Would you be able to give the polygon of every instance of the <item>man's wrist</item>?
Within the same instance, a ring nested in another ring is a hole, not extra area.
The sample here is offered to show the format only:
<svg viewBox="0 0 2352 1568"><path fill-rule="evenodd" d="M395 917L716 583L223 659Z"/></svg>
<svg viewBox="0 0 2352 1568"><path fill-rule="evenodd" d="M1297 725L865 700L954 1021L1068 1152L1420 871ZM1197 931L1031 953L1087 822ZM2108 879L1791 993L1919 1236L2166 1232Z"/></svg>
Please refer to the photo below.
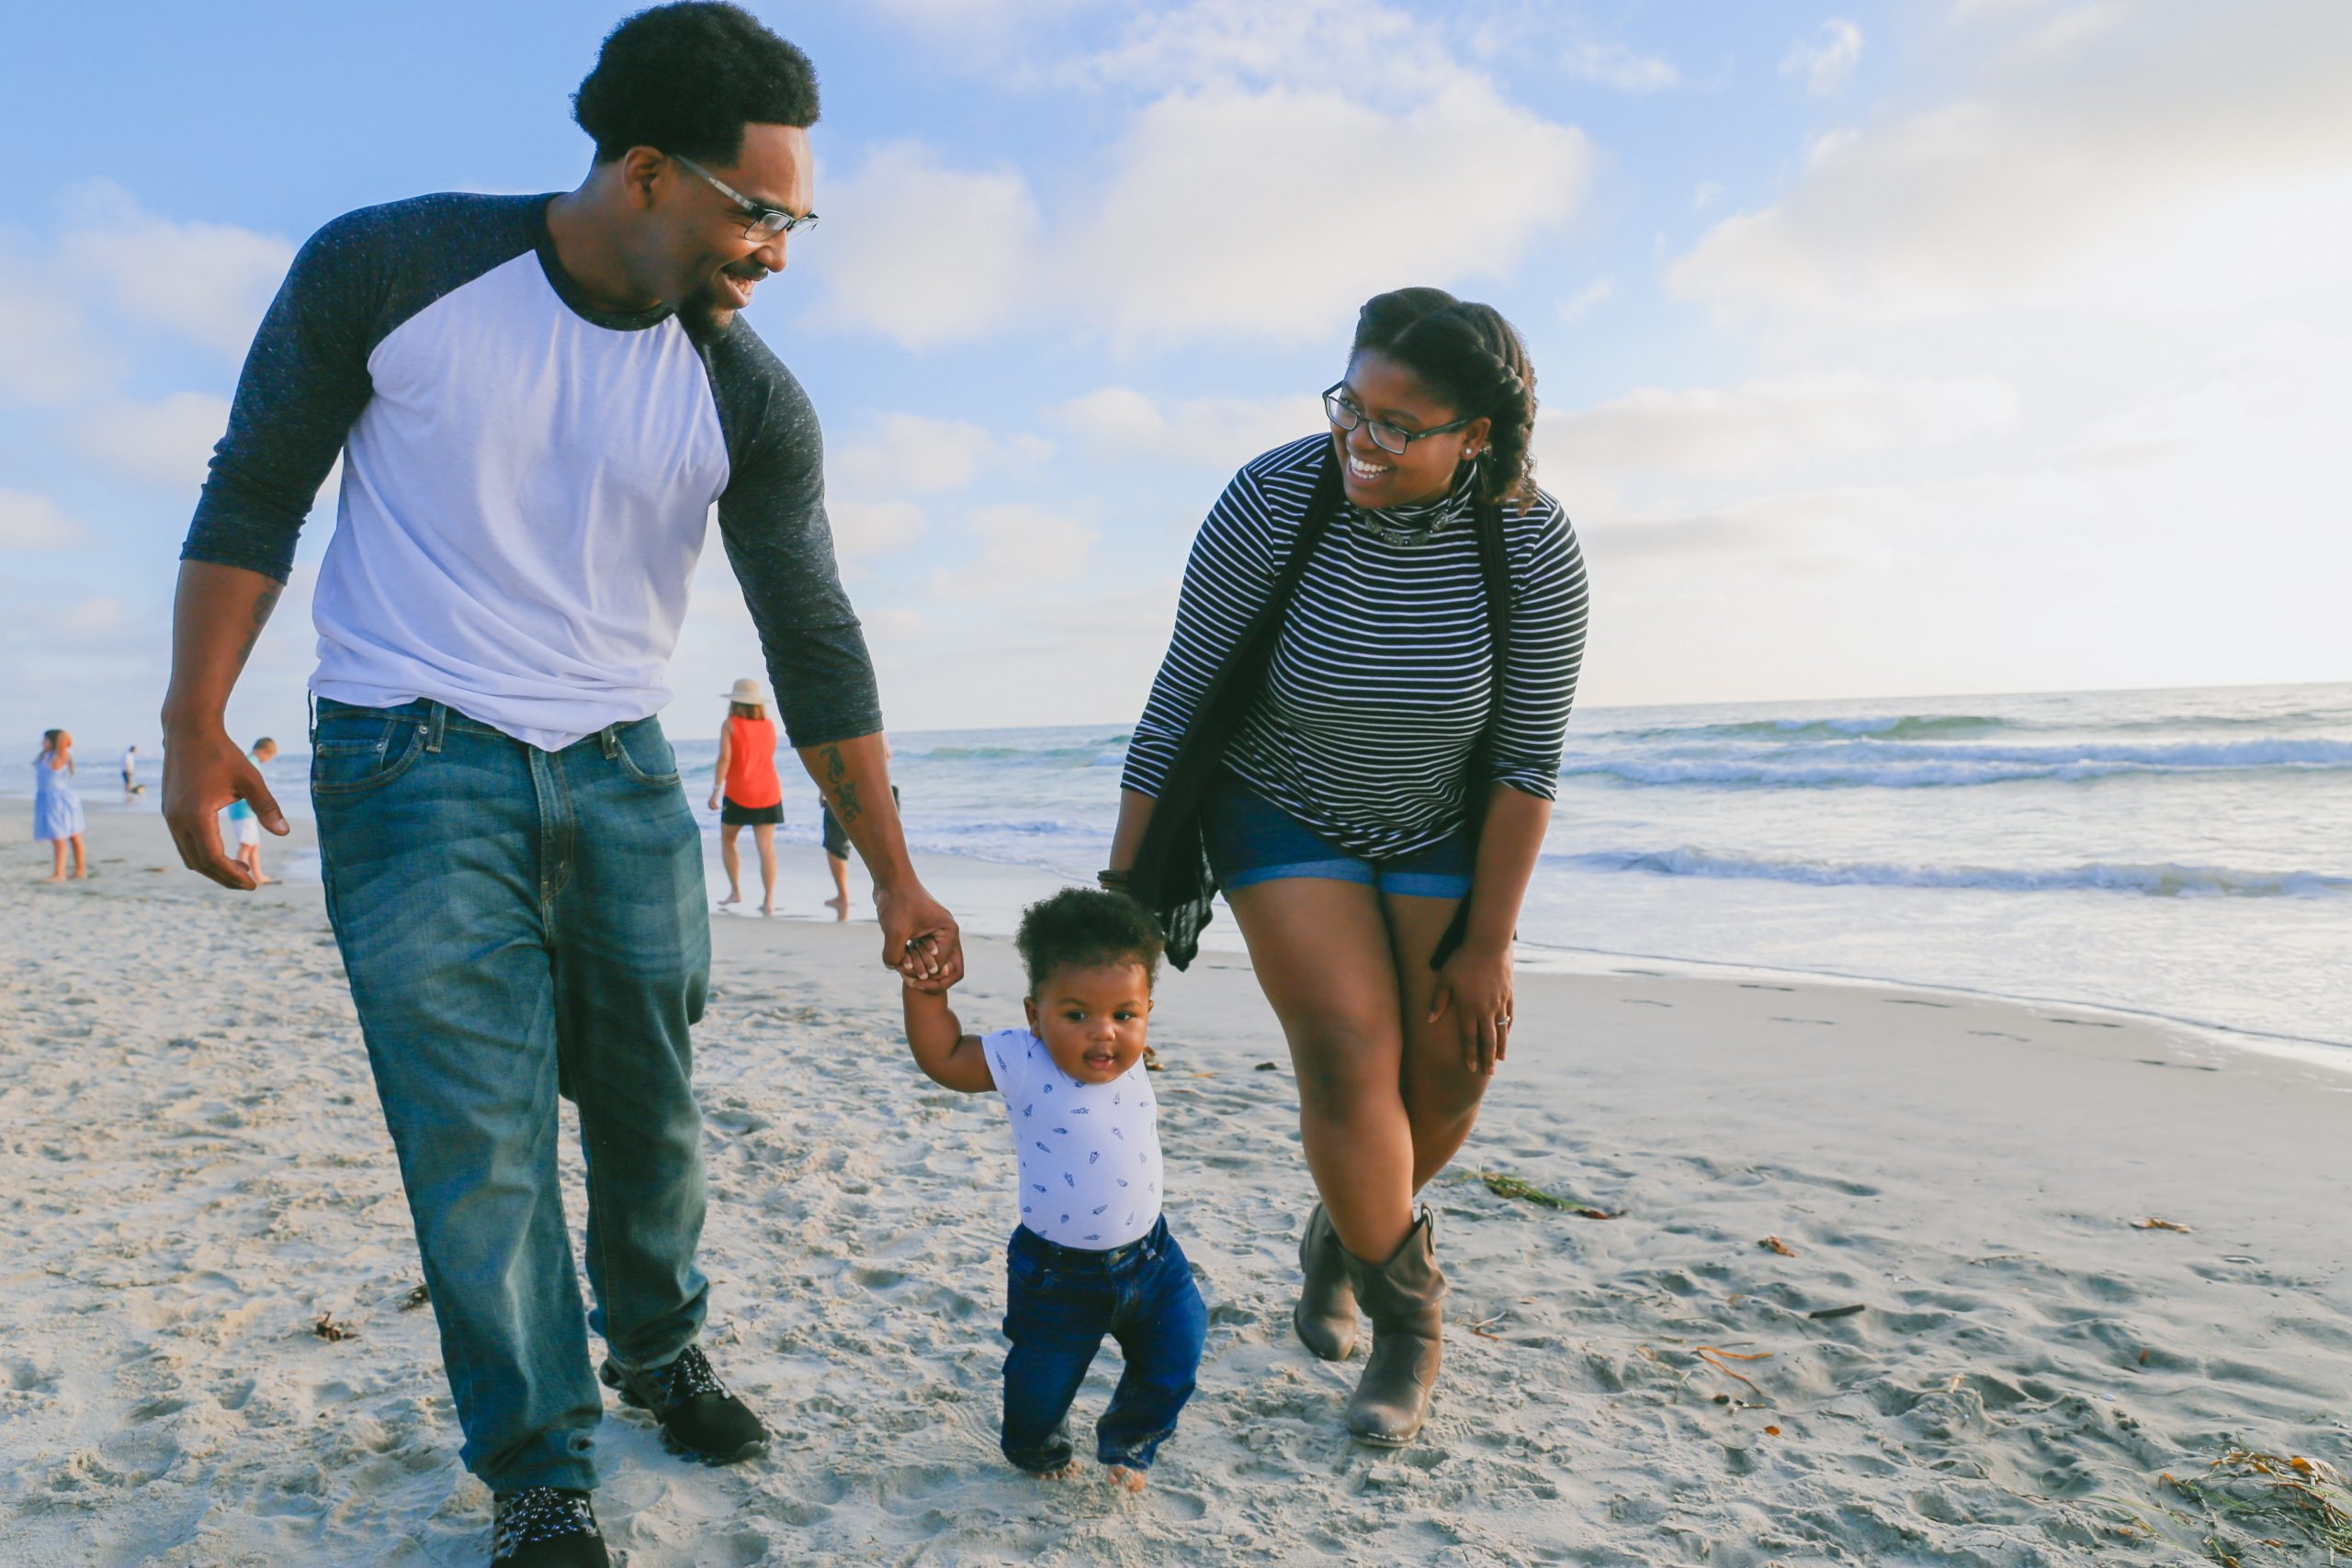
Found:
<svg viewBox="0 0 2352 1568"><path fill-rule="evenodd" d="M167 704L160 716L159 724L162 734L167 743L175 738L185 739L226 734L225 710L219 707L188 709Z"/></svg>

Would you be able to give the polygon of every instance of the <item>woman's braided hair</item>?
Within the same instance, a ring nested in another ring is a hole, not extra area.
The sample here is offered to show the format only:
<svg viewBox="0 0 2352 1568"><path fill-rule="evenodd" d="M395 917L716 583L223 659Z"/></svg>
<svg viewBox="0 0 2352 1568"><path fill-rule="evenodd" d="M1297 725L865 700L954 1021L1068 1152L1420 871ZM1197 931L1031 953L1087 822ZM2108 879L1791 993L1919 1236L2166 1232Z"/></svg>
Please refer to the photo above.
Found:
<svg viewBox="0 0 2352 1568"><path fill-rule="evenodd" d="M1417 286L1377 295L1362 308L1351 355L1374 350L1407 367L1465 417L1487 416L1492 423L1477 480L1478 500L1497 503L1528 495L1534 484L1531 441L1537 405L1533 370L1519 333L1501 313L1487 304L1461 300L1442 289Z"/></svg>

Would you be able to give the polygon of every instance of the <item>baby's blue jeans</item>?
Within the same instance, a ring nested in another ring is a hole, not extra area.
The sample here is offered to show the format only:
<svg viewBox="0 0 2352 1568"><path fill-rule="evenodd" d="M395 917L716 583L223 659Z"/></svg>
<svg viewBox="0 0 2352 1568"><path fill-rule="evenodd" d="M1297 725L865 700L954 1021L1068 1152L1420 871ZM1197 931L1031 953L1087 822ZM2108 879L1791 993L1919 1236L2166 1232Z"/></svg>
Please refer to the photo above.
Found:
<svg viewBox="0 0 2352 1568"><path fill-rule="evenodd" d="M1161 1216L1146 1237L1103 1253L1057 1246L1020 1225L1008 1245L1008 1306L1003 1331L1012 1343L1005 1363L1001 1450L1015 1466L1038 1473L1060 1469L1074 1454L1066 1416L1105 1335L1118 1341L1125 1367L1096 1429L1099 1462L1148 1469L1193 1393L1205 1339L1208 1314L1187 1260Z"/></svg>
<svg viewBox="0 0 2352 1568"><path fill-rule="evenodd" d="M327 900L408 1200L469 1469L498 1493L532 1485L594 1487L593 1436L603 1411L586 1335L591 1323L623 1366L661 1367L695 1341L705 1316L706 1281L694 1262L706 1207L699 1118L691 1089L688 1028L703 1010L710 951L698 829L680 787L674 758L654 718L615 726L556 752L542 751L431 701L378 709L321 700L313 733L312 791ZM586 1264L596 1308L584 1318L557 1168L559 1093L578 1104L587 1173Z"/></svg>

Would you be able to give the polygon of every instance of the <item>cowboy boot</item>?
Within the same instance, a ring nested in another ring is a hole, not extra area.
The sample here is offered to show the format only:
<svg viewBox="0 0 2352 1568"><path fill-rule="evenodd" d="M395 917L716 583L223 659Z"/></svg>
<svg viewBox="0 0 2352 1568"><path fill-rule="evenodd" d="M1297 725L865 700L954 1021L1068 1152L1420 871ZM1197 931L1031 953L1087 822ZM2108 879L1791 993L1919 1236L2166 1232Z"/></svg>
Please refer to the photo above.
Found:
<svg viewBox="0 0 2352 1568"><path fill-rule="evenodd" d="M1433 1254L1432 1216L1425 1208L1396 1254L1386 1263L1374 1266L1343 1251L1350 1280L1373 1323L1373 1342L1368 1363L1346 1413L1349 1427L1358 1439L1375 1446L1400 1447L1411 1441L1422 1426L1441 1361L1442 1301L1448 1285Z"/></svg>
<svg viewBox="0 0 2352 1568"><path fill-rule="evenodd" d="M1318 1201L1310 1213L1300 1243L1299 1255L1304 1279L1299 1299L1294 1309L1294 1325L1300 1340L1315 1356L1327 1360L1347 1359L1355 1347L1359 1325L1356 1296L1348 1275L1347 1256L1333 1229L1324 1204Z"/></svg>

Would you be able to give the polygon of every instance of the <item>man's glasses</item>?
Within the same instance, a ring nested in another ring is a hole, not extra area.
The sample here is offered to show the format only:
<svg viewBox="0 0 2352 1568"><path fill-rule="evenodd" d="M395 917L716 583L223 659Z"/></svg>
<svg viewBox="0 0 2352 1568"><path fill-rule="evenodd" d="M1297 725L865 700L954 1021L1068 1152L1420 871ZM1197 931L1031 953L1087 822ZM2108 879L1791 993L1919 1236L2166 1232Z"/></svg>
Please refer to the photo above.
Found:
<svg viewBox="0 0 2352 1568"><path fill-rule="evenodd" d="M1402 456L1413 441L1461 429L1483 416L1471 416L1419 431L1409 431L1390 423L1370 419L1347 398L1344 379L1323 392L1323 401L1330 423L1340 431L1351 431L1363 423L1374 445L1391 455Z"/></svg>
<svg viewBox="0 0 2352 1568"><path fill-rule="evenodd" d="M815 227L819 220L815 213L797 215L753 201L722 181L691 159L672 152L669 156L734 202L744 222L744 237L764 243L780 235Z"/></svg>

